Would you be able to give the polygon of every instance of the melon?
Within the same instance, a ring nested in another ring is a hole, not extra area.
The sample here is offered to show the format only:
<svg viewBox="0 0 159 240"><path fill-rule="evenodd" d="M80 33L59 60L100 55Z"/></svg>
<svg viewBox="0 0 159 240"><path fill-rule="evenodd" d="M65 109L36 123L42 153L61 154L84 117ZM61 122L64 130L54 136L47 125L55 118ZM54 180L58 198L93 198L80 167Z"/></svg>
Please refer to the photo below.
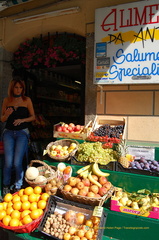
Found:
<svg viewBox="0 0 159 240"><path fill-rule="evenodd" d="M26 170L25 175L28 180L32 180L36 179L39 175L39 171L38 168L34 167L30 167Z"/></svg>

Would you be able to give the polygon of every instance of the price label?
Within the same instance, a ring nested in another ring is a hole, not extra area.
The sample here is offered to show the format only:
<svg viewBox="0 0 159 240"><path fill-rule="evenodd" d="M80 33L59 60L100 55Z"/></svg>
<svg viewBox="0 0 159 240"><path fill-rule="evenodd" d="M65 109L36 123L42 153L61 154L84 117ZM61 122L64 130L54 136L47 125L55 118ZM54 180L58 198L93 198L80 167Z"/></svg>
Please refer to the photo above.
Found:
<svg viewBox="0 0 159 240"><path fill-rule="evenodd" d="M103 211L103 207L99 206L96 206L95 209L94 207L93 216L100 217L102 216Z"/></svg>

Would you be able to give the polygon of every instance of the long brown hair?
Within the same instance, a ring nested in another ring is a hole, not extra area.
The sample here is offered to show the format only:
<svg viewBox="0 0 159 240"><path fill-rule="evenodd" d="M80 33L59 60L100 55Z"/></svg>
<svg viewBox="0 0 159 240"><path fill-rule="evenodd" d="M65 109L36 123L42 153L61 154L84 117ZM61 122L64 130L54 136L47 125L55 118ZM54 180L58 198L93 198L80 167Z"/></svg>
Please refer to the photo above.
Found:
<svg viewBox="0 0 159 240"><path fill-rule="evenodd" d="M14 94L14 88L17 83L19 83L22 88L22 92L21 95L23 96L21 96L23 100L26 100L27 97L25 95L25 88L26 90L25 82L18 77L14 77L16 78L13 78L9 84L8 92L8 96L11 98L13 98Z"/></svg>

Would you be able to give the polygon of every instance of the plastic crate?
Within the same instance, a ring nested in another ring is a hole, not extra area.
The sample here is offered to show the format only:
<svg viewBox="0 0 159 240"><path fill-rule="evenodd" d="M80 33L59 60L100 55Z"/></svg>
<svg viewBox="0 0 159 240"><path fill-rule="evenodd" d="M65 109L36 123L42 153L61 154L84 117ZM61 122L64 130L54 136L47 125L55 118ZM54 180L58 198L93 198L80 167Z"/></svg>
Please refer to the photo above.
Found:
<svg viewBox="0 0 159 240"><path fill-rule="evenodd" d="M38 227L38 231L39 231L45 235L57 240L59 240L60 239L56 237L43 231L44 226L48 217L55 212L55 208L57 211L60 210L64 211L73 210L77 212L81 212L85 214L90 217L91 217L94 209L94 207L83 204L78 203L63 199L56 196L53 196L51 195L48 202L47 206L45 210L44 215L41 222ZM104 228L106 223L106 216L107 216L103 208L103 212L101 217L99 226L98 235L96 240L101 240L103 235Z"/></svg>

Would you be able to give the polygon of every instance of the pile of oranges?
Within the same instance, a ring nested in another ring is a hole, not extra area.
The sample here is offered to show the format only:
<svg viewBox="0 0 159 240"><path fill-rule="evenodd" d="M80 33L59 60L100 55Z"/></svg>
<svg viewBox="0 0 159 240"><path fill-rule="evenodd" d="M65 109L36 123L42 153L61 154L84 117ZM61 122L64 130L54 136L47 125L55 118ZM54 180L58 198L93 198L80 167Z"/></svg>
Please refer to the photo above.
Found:
<svg viewBox="0 0 159 240"><path fill-rule="evenodd" d="M5 226L16 227L22 226L26 224L30 223L41 216L42 215L47 203L49 196L46 192L44 193L42 192L42 188L39 186L35 186L37 187L33 188L29 185L27 188L21 189L15 194L7 193L4 197L3 202L0 203L0 220Z"/></svg>

